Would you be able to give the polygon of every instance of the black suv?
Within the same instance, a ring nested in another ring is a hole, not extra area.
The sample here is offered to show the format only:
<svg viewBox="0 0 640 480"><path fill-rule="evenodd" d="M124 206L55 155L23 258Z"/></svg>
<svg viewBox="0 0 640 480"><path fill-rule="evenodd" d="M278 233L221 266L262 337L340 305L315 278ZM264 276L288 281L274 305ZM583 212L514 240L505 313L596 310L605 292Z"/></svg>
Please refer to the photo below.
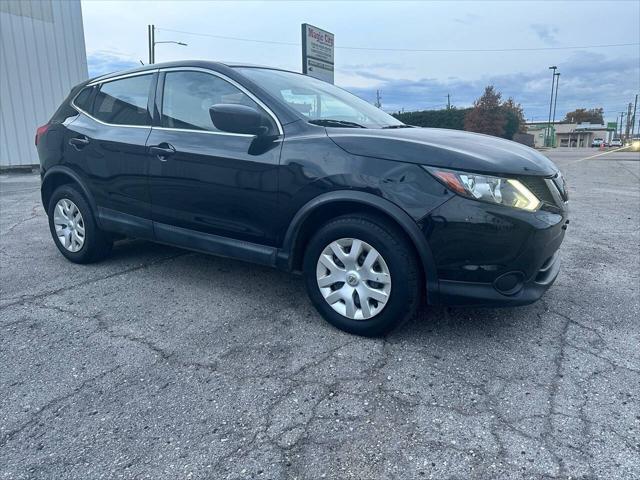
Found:
<svg viewBox="0 0 640 480"><path fill-rule="evenodd" d="M38 128L36 142L41 163L42 198L55 244L64 256L77 264L96 261L108 256L115 238L136 237L303 273L309 297L322 316L340 329L364 335L380 335L409 318L425 297L429 304L486 305L520 305L536 301L556 278L559 267L557 255L567 224L567 190L560 172L550 160L528 147L498 138L458 131L410 127L338 87L296 73L270 68L199 61L158 64L96 78L75 87L47 125Z"/></svg>

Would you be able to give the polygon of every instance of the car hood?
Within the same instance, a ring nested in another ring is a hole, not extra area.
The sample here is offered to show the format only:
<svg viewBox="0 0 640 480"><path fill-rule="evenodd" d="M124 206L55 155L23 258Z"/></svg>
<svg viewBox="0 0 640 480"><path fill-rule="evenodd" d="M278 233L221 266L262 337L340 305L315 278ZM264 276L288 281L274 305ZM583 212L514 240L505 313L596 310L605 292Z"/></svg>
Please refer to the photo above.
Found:
<svg viewBox="0 0 640 480"><path fill-rule="evenodd" d="M453 169L472 171L490 174L551 176L558 171L557 167L546 157L533 149L518 143L496 137L456 130L432 128L371 129L327 128L327 134L337 145L351 154Z"/></svg>

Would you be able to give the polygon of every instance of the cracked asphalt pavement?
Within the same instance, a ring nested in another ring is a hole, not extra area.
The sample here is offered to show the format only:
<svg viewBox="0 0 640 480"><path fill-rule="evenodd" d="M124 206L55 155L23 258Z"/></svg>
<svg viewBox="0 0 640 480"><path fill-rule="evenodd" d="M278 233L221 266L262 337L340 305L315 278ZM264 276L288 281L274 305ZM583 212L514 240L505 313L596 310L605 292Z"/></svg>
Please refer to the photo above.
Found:
<svg viewBox="0 0 640 480"><path fill-rule="evenodd" d="M110 260L84 267L67 262L53 245L39 198L38 175L0 175L0 479L202 478L215 479L470 479L639 479L640 471L640 156L636 153L613 153L582 161L597 151L586 150L549 152L568 178L571 198L571 222L562 251L562 270L556 283L537 304L511 309L425 308L415 319L384 339L361 339L334 329L320 318L306 298L301 279L275 270L139 241L119 241Z"/></svg>

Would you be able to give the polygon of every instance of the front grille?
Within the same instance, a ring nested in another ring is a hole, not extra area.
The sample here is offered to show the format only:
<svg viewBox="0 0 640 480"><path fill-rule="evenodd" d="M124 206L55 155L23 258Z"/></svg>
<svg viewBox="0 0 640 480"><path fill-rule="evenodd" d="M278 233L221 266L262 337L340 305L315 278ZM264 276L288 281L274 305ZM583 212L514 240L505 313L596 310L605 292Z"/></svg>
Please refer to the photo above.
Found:
<svg viewBox="0 0 640 480"><path fill-rule="evenodd" d="M517 178L522 183L539 199L544 203L556 205L556 202L550 190L549 191L549 186L545 178L541 177L534 177L529 176Z"/></svg>

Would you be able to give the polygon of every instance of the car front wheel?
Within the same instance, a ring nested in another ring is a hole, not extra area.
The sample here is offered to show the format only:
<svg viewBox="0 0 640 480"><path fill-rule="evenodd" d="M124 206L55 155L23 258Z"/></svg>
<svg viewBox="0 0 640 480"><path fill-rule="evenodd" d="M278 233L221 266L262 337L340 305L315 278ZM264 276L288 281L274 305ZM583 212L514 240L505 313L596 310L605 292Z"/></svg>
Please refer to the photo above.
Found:
<svg viewBox="0 0 640 480"><path fill-rule="evenodd" d="M304 271L306 287L311 301L322 316L333 325L347 332L367 336L381 336L411 318L416 311L421 299L421 273L413 247L400 230L389 222L372 216L360 215L338 217L324 225L313 237L307 247L304 260Z"/></svg>

